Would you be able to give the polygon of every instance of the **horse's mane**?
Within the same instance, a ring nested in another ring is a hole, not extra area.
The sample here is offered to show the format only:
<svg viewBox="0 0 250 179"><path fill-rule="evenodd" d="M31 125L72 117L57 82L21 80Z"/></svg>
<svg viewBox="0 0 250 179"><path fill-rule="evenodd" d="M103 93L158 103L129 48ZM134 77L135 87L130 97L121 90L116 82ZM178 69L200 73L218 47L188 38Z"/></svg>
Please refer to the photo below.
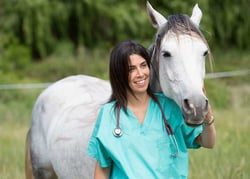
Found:
<svg viewBox="0 0 250 179"><path fill-rule="evenodd" d="M183 14L179 14L175 15L170 15L166 24L165 23L165 28L162 28L163 32L164 33L165 33L170 30L175 33L178 34L186 34L191 35L191 32L194 32L201 36L203 36L199 29L190 19L187 15Z"/></svg>
<svg viewBox="0 0 250 179"><path fill-rule="evenodd" d="M171 31L176 34L177 34L177 36L181 34L186 34L192 36L194 32L196 34L207 44L207 42L203 35L198 26L193 23L187 15L183 14L177 14L175 15L170 15L167 20L167 23L162 26L159 30L157 34L155 44L153 44L149 47L149 51L150 55L153 55L153 52L154 48L159 49L159 46L163 37L167 32Z"/></svg>
<svg viewBox="0 0 250 179"><path fill-rule="evenodd" d="M204 36L200 30L198 26L191 21L189 16L184 14L175 14L177 15L172 15L168 16L167 23L160 29L157 35L157 40L161 42L158 43L161 43L162 38L164 35L165 34L170 31L178 35L182 34L186 34L192 36L195 34L199 36L207 45L208 47L208 44Z"/></svg>

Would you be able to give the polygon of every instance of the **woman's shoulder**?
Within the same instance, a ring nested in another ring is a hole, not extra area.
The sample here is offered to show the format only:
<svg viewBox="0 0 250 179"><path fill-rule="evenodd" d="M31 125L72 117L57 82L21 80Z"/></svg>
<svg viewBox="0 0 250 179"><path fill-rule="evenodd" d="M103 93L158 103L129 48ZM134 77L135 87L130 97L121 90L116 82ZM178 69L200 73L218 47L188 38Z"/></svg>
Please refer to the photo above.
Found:
<svg viewBox="0 0 250 179"><path fill-rule="evenodd" d="M166 96L165 94L161 93L154 93L154 94L159 101L161 105L170 107L176 109L180 108L179 107L176 102L172 99Z"/></svg>
<svg viewBox="0 0 250 179"><path fill-rule="evenodd" d="M176 127L183 123L183 121L181 109L178 105L174 100L170 98L165 96L165 94L161 93L155 93L155 95L158 100L162 106L165 112L166 116L169 121L172 128L172 129L176 129Z"/></svg>
<svg viewBox="0 0 250 179"><path fill-rule="evenodd" d="M159 101L161 102L166 101L170 103L175 103L174 100L166 96L165 94L161 93L154 93L154 94Z"/></svg>
<svg viewBox="0 0 250 179"><path fill-rule="evenodd" d="M115 101L110 101L112 102L108 102L101 105L101 109L104 110L110 109L114 107L115 103Z"/></svg>
<svg viewBox="0 0 250 179"><path fill-rule="evenodd" d="M105 118L109 117L113 115L114 104L116 103L112 102L108 102L106 103L101 105L99 109L97 121L97 123L99 123L103 120L100 120L105 117Z"/></svg>

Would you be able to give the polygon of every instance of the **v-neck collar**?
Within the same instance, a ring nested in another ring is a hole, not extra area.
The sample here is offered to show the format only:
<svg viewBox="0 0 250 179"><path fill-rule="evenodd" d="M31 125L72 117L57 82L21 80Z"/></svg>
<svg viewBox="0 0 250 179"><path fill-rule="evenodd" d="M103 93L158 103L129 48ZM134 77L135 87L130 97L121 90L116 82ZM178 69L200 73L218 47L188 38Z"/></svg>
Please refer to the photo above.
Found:
<svg viewBox="0 0 250 179"><path fill-rule="evenodd" d="M128 113L131 118L131 120L134 120L130 122L133 122L135 124L140 126L141 127L146 127L146 126L149 122L148 120L152 118L150 116L153 114L150 114L150 108L152 104L152 98L150 97L147 108L146 113L144 118L143 123L140 123L136 116L135 115L130 108L127 108Z"/></svg>

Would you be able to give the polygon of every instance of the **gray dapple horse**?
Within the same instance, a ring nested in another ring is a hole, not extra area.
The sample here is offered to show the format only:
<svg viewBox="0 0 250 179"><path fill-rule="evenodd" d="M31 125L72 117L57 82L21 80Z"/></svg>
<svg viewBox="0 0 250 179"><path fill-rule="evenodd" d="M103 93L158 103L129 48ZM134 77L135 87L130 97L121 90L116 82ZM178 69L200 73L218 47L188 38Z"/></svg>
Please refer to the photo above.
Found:
<svg viewBox="0 0 250 179"><path fill-rule="evenodd" d="M78 178L93 178L94 164L94 160L87 156L85 152L99 109L100 105L105 103L109 98L111 91L109 82L89 76L79 75L65 78L53 84L43 91L38 98L34 106L32 114L32 121L30 129L27 135L26 150L26 178L59 178L63 179ZM153 26L157 28L156 40L150 49L152 57L151 82L156 91L163 91L165 95L175 100L182 110L185 122L190 125L199 125L203 122L204 116L207 113L208 101L202 92L203 82L205 74L205 57L209 51L206 41L199 30L199 25L202 14L197 5L195 6L191 17L184 15L175 15L169 16L168 20L155 10L147 2L147 10Z"/></svg>

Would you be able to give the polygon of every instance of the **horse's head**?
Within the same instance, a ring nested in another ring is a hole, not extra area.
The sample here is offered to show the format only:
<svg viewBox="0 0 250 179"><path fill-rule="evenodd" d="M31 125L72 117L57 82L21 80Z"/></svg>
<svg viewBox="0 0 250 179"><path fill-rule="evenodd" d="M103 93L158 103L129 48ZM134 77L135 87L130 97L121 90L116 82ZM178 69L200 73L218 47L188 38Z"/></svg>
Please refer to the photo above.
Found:
<svg viewBox="0 0 250 179"><path fill-rule="evenodd" d="M155 77L152 77L152 83L156 83L155 76L158 77L160 84L160 90L167 96L175 100L182 110L185 122L189 125L194 126L202 124L208 108L208 100L204 94L202 89L203 89L205 73L205 59L207 54L209 54L209 48L205 39L199 29L199 25L202 15L201 11L197 5L195 5L192 15L190 18L186 15L171 15L167 19L158 12L147 2L147 10L153 26L157 28L158 30L155 43L152 48L152 69L151 74ZM152 84L156 87L157 87L157 84Z"/></svg>

